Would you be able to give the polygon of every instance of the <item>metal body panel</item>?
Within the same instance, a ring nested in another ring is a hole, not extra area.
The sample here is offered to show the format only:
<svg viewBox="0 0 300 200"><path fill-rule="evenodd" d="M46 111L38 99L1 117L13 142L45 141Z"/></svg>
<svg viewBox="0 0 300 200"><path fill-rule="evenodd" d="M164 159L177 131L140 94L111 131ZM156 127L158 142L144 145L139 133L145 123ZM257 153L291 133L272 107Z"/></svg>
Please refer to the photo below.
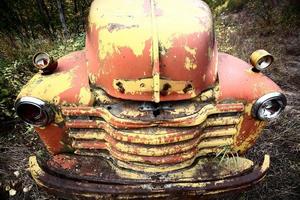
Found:
<svg viewBox="0 0 300 200"><path fill-rule="evenodd" d="M245 109L245 113L239 126L238 134L235 138L235 151L244 152L252 146L255 142L265 124L265 122L254 119L251 114L252 103L259 97L269 92L280 91L280 88L268 78L262 74L252 72L249 64L229 55L220 53L219 58L220 62L218 66L219 70L218 74L220 83L215 89L202 94L194 99L198 101L211 99L215 98L217 102L226 102L234 101L247 102ZM45 76L38 74L24 87L19 96L34 96L53 103L63 105L82 105L88 106L98 99L105 99L106 103L109 102L106 106L114 104L121 101L109 96L102 92L100 96L98 91L92 91L84 92L85 98L80 98L81 85L84 88L89 88L87 74L83 69L85 59L84 52L77 52L59 60L59 64L58 71L53 74ZM128 120L115 121L114 115L101 106L97 108L73 109L67 109L78 116L87 112L91 114L96 113L103 113L103 117L118 128L125 127L152 127L157 125L145 121L147 118L137 112L135 114L131 108L132 104L128 103L129 107L124 107L122 112L123 118L128 118ZM63 117L59 114L57 114L55 122L48 127L36 129L40 136L45 142L49 148L50 152L54 154L63 152L69 148L67 144L60 142L60 138L68 137L65 131L65 126ZM49 88L58 88L56 84L60 82L61 75L70 73L74 67L76 69L67 83L62 83L68 85L68 89L60 88L59 94L52 92L48 92ZM161 118L157 117L155 124L160 123L166 126L191 126L197 124L197 118L190 116L182 119L186 125L182 124L176 125L165 121L159 122ZM189 115L187 111L193 108L183 109L188 104L183 104L175 108L176 112L169 114L174 118L176 113L186 113L183 115ZM47 134L54 135L62 135L55 140L54 138L50 140L52 142L47 141ZM140 119L140 125L133 125L138 122L134 122L136 118ZM97 122L93 121L89 125L97 127ZM202 113L198 113L199 119L205 117ZM230 110L230 106L227 105L222 108ZM252 90L254 84L256 89ZM82 99L86 99L83 104ZM236 87L238 82L239 87Z"/></svg>
<svg viewBox="0 0 300 200"><path fill-rule="evenodd" d="M218 73L220 88L219 94L217 97L217 102L229 101L233 100L247 102L247 104L245 107L245 113L239 127L238 134L235 139L235 146L234 150L237 152L244 153L251 147L255 144L256 140L265 126L267 122L255 119L252 114L252 106L256 100L266 94L274 92L282 92L278 85L269 78L263 74L259 72L254 72L251 65L237 58L227 54L223 53L219 53L219 58Z"/></svg>
<svg viewBox="0 0 300 200"><path fill-rule="evenodd" d="M44 128L38 128L40 127L35 128L36 131L41 139L45 145L48 151L53 154L59 154L59 153L67 151L67 144L66 140L67 138L65 132L66 134L66 129L58 126L54 124L52 124Z"/></svg>
<svg viewBox="0 0 300 200"><path fill-rule="evenodd" d="M103 169L99 175L93 168L86 167L75 170L76 166L80 166L80 161L73 158L69 159L66 155L64 159L67 164L62 166L60 162L50 161L48 167L37 161L36 157L31 157L29 166L33 177L38 184L46 189L50 192L57 194L68 199L133 199L148 199L177 197L186 198L194 198L205 197L212 195L226 193L247 188L260 181L264 176L269 167L270 157L266 155L262 163L252 168L251 162L240 162L236 161L230 164L237 165L235 169L237 174L233 173L226 177L226 172L224 175L223 167L218 168L214 168L215 164L211 165L209 161L200 166L199 170L203 169L204 174L189 174L190 178L178 180L177 178L181 176L180 174L174 177L173 181L168 181L168 176L165 180L163 175L150 176L142 178L138 176L131 177L130 173L118 172L113 166L102 164L101 166ZM91 174L94 179L93 181L82 180L83 177L88 178ZM76 175L82 179L71 178L74 172L81 175ZM225 158L225 163L219 165L225 167L228 163ZM63 173L65 178L60 178L59 173ZM216 176L215 179L211 179L215 175ZM211 172L211 175L205 174ZM118 184L114 183L116 180Z"/></svg>
<svg viewBox="0 0 300 200"><path fill-rule="evenodd" d="M18 98L27 96L34 97L44 100L56 105L93 105L94 98L90 90L90 88L86 66L87 60L86 62L85 51L77 51L79 52L74 52L59 59L57 68L53 73L48 75L44 75L41 73L37 73L22 89L18 97Z"/></svg>
<svg viewBox="0 0 300 200"><path fill-rule="evenodd" d="M118 98L142 101L172 101L191 98L196 96L202 91L214 85L217 77L217 50L213 30L213 25L211 13L207 5L203 1L181 0L176 2L166 1L137 0L128 2L116 0L112 1L95 0L92 5L89 20L89 28L86 42L89 76L92 84L102 88L110 95Z"/></svg>
<svg viewBox="0 0 300 200"><path fill-rule="evenodd" d="M122 168L115 164L113 161L97 157L90 157L92 156L85 157L76 155L60 154L48 160L46 165L42 165L46 163L39 163L44 167L48 168L48 170L71 179L78 179L79 176L82 180L98 182L106 182L112 184L127 184L150 183L168 183L185 182L208 181L219 179L225 179L229 177L237 176L243 173L246 173L252 170L254 166L253 162L244 158L226 158L221 161L220 158L208 158L198 159L193 166L187 169L164 173L156 174L158 173L142 173Z"/></svg>
<svg viewBox="0 0 300 200"><path fill-rule="evenodd" d="M219 53L218 76L219 77L220 91L219 97L217 99L218 101L233 100L239 100L246 101L249 103L254 103L255 100L268 93L275 92L280 92L281 90L278 85L269 78L260 72L254 72L251 65L237 58L227 54L223 53Z"/></svg>

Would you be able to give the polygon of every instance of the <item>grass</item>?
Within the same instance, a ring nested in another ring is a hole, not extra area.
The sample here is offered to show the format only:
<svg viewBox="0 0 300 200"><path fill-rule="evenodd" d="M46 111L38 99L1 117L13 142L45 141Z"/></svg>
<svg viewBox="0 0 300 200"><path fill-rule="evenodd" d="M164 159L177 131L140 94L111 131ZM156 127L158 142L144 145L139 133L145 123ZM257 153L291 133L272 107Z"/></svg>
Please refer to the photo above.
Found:
<svg viewBox="0 0 300 200"><path fill-rule="evenodd" d="M287 199L291 200L296 199L300 199L300 110L300 95L299 91L300 87L299 81L300 77L300 60L298 55L288 53L287 48L292 44L296 47L300 45L299 22L293 21L280 20L277 15L281 10L275 10L269 15L275 17L267 19L273 22L270 24L264 21L264 17L256 14L254 10L254 3L250 2L242 11L235 13L230 13L225 15L221 15L216 24L217 30L219 48L221 51L229 53L247 61L251 53L257 49L265 49L273 54L275 58L275 63L264 73L276 82L284 91L288 99L288 105L284 113L279 119L272 121L264 131L254 147L250 149L246 156L256 162L263 155L268 153L271 157L271 167L264 181L256 187L250 191L244 192L237 196L230 196L223 199L237 199L241 200L252 199ZM298 62L298 69L291 65Z"/></svg>

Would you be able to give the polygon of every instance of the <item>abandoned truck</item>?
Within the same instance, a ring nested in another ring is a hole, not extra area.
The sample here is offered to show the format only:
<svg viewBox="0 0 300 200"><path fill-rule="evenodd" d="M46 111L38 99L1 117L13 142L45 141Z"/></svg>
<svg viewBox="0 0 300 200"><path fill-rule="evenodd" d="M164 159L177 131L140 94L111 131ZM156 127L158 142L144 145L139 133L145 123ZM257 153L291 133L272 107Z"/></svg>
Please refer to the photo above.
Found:
<svg viewBox="0 0 300 200"><path fill-rule="evenodd" d="M23 88L17 98L15 108L19 117L33 126L47 149L44 156L33 156L29 158L30 171L37 184L59 196L72 199L131 198L154 198L198 196L214 195L244 189L262 180L269 167L270 159L268 155L263 155L259 164L242 156L247 150L253 146L268 121L278 116L286 105L286 98L279 87L261 72L272 64L274 58L265 50L257 50L251 55L249 64L235 57L218 51L214 31L212 15L208 6L202 0L179 0L175 2L170 0L96 0L91 4L85 49L70 54L56 60L46 53L39 53L34 56L33 63L40 70Z"/></svg>

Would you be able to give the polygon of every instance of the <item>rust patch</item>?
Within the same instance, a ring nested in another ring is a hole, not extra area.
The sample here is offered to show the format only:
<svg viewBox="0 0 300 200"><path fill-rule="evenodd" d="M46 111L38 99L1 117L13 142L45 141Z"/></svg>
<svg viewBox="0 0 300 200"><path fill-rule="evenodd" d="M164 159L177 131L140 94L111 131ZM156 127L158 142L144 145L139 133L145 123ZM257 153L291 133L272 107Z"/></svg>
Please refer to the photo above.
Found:
<svg viewBox="0 0 300 200"><path fill-rule="evenodd" d="M133 25L127 26L122 24L114 23L109 23L107 26L108 31L111 32L120 30L125 29L136 28L140 27L137 25Z"/></svg>
<svg viewBox="0 0 300 200"><path fill-rule="evenodd" d="M174 110L168 111L168 107L160 114L159 118L149 118L148 111L141 111L133 104L128 104L122 103L113 105L109 108L97 107L62 107L63 114L71 118L66 120L66 126L69 130L69 137L73 138L72 146L77 154L88 155L94 150L101 151L103 150L108 151L111 156L120 161L153 165L180 164L176 167L182 167L182 163L188 161L190 165L197 157L209 153L216 153L224 148L233 148L234 141L233 139L237 130L233 127L239 123L239 118L236 113L243 112L244 107L242 103L213 105L197 103L203 106L199 108L192 103L190 107L186 104L180 104L184 109L179 109L174 105ZM232 113L232 115L222 117L222 113L227 114ZM81 119L71 119L75 116L81 116ZM91 121L89 117L95 117ZM121 110L119 113L115 110ZM158 171L165 169L157 169Z"/></svg>
<svg viewBox="0 0 300 200"><path fill-rule="evenodd" d="M269 167L270 157L266 155L264 161L259 165L253 168L244 164L241 171L239 171L234 175L228 176L225 180L218 176L212 180L201 178L202 173L198 174L194 174L195 178L189 178L180 180L180 177L189 176L188 174L180 173L179 177L175 177L172 179L176 182L164 182L165 178L165 174L161 174L159 177L155 178L151 176L151 180L139 177L135 175L131 178L127 177L120 178L117 171L112 170L107 164L103 163L98 167L102 167L101 175L88 167L88 170L84 168L78 170L64 171L50 167L53 173L46 172L50 169L45 170L39 166L36 157L30 157L29 165L31 173L35 181L41 186L66 198L77 199L86 199L86 197L95 199L104 198L109 198L113 195L115 197L129 199L163 197L180 197L184 198L198 195L205 196L225 193L246 188L260 181L265 175ZM204 172L211 172L214 168L214 166L204 168ZM63 173L62 177L54 175L58 172ZM93 165L99 163L99 162L92 162ZM155 182L151 181L152 179L156 180ZM170 177L165 180L171 179Z"/></svg>
<svg viewBox="0 0 300 200"><path fill-rule="evenodd" d="M55 156L50 160L48 162L49 165L53 165L63 169L64 170L70 170L74 169L77 164L78 164L78 161L77 160L73 158L68 156L64 156L61 154L56 156Z"/></svg>

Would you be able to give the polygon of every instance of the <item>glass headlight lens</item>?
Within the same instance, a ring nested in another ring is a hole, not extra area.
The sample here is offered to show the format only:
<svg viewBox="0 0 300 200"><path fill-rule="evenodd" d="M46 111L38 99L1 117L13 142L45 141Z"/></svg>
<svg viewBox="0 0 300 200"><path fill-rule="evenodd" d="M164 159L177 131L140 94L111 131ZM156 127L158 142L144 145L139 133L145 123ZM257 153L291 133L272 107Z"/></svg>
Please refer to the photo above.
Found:
<svg viewBox="0 0 300 200"><path fill-rule="evenodd" d="M276 92L274 93L270 93L263 96L257 100L253 106L252 111L252 112L255 118L256 117L261 120L269 120L275 118L280 115L280 114L284 109L286 105L286 97L281 93Z"/></svg>
<svg viewBox="0 0 300 200"><path fill-rule="evenodd" d="M49 105L45 102L39 99L32 97L22 97L16 102L15 107L17 115L24 121L29 124L36 126L45 126L52 122L54 118L54 112Z"/></svg>

